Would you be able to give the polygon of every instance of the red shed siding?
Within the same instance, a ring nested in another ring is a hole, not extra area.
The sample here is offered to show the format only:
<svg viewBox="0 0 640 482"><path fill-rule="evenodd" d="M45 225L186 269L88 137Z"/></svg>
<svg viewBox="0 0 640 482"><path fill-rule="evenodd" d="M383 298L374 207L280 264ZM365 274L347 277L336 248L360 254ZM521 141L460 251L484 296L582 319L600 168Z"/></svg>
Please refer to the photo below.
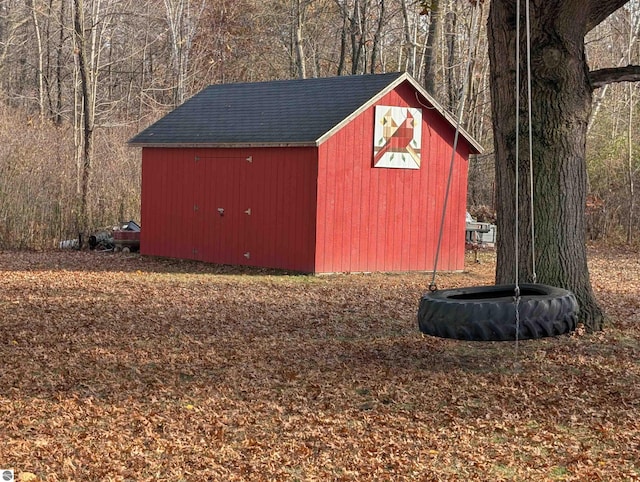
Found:
<svg viewBox="0 0 640 482"><path fill-rule="evenodd" d="M207 149L144 148L142 168L141 249L142 254L201 260L215 263L275 267L307 272L314 272L315 240L315 214L317 169L316 148ZM220 215L218 208L224 209L224 215Z"/></svg>
<svg viewBox="0 0 640 482"><path fill-rule="evenodd" d="M433 270L433 266L450 163L454 129L433 110L420 105L416 100L414 91L406 82L381 99L377 104L413 107L422 107L423 118L421 168L416 170L372 168L373 134L375 107L371 107L331 137L319 147L318 209L316 256L316 272ZM460 141L454 164L454 171L443 235L439 266L440 270L460 270L464 268L464 227L465 219L468 146Z"/></svg>
<svg viewBox="0 0 640 482"><path fill-rule="evenodd" d="M431 270L433 266L450 163L454 129L437 111L420 105L412 86L407 81L378 101L378 105L422 107L422 129L421 168L417 170L372 168L375 106L368 108L318 147L210 149L143 148L142 177L142 217L141 250L142 254L202 260L208 262L281 268L305 272L335 272ZM461 141L456 154L439 264L440 270L459 270L464 268L464 228L469 145Z"/></svg>

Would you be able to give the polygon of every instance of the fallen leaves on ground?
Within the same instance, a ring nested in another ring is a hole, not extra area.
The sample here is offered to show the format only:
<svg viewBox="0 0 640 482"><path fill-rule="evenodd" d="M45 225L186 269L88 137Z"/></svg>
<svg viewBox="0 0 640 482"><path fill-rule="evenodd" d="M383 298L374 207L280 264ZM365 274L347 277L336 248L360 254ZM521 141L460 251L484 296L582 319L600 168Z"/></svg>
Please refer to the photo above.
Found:
<svg viewBox="0 0 640 482"><path fill-rule="evenodd" d="M640 480L640 262L638 254L591 249L591 274L596 293L611 318L605 331L589 335L582 332L551 339L511 343L473 343L422 337L416 327L417 304L430 279L426 274L359 274L313 277L246 268L236 268L108 253L66 252L2 252L0 261L0 468L13 468L19 480L59 481L300 480L308 481L419 480ZM467 272L439 276L438 284L447 287L492 283L494 256L483 252L480 265L469 259Z"/></svg>

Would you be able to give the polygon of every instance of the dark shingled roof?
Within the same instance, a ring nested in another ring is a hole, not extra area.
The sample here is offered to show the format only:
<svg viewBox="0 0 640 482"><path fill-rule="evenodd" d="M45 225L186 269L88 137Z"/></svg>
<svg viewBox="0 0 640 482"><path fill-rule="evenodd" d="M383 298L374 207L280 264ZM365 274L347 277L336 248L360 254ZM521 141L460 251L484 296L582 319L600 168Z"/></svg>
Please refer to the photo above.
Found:
<svg viewBox="0 0 640 482"><path fill-rule="evenodd" d="M128 142L133 145L178 147L183 146L221 146L316 145L323 136L380 95L385 93L406 78L421 90L407 73L392 73L247 83L238 83L211 85L141 132ZM425 92L421 91L451 123L453 119L437 105ZM464 137L475 145L473 140L463 133Z"/></svg>

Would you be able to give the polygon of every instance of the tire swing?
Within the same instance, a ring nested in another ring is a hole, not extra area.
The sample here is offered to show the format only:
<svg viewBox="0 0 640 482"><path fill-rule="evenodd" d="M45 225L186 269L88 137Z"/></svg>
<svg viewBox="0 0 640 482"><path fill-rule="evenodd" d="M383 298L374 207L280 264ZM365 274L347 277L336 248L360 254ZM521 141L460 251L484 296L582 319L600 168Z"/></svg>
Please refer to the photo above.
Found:
<svg viewBox="0 0 640 482"><path fill-rule="evenodd" d="M512 341L557 336L570 332L576 328L578 305L574 294L563 289L535 283L519 284L514 284L471 287L429 292L422 297L418 313L419 326L422 333L438 337L474 341Z"/></svg>
<svg viewBox="0 0 640 482"><path fill-rule="evenodd" d="M470 287L438 291L435 281L456 151L466 95L471 59L471 51L475 36L476 15L473 16L472 34L461 102L459 108L448 179L432 278L428 292L421 298L418 311L418 326L423 334L444 338L474 341L514 341L557 336L573 331L577 324L578 305L575 295L568 290L536 283L535 262L535 229L533 204L534 198L532 148L529 0L526 0L528 91L529 161L530 177L532 264L533 282L519 284L519 122L516 121L515 170L515 284ZM520 71L519 49L516 49L516 119L518 119L520 103L519 95ZM520 43L520 27L517 21L516 34L518 46ZM520 18L520 4L518 0L516 18Z"/></svg>

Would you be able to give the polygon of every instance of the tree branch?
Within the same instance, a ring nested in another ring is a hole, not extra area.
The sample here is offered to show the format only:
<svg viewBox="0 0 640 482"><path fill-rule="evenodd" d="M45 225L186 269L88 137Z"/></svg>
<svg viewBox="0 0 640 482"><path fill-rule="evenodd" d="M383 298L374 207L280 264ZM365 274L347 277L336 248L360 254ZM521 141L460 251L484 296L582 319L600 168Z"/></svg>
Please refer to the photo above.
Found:
<svg viewBox="0 0 640 482"><path fill-rule="evenodd" d="M640 81L640 65L628 65L624 67L605 68L596 70L589 72L589 77L592 89L600 88L610 83L623 82L635 82Z"/></svg>
<svg viewBox="0 0 640 482"><path fill-rule="evenodd" d="M589 5L589 15L587 23L587 32L593 29L618 9L630 1L631 0L590 0Z"/></svg>

